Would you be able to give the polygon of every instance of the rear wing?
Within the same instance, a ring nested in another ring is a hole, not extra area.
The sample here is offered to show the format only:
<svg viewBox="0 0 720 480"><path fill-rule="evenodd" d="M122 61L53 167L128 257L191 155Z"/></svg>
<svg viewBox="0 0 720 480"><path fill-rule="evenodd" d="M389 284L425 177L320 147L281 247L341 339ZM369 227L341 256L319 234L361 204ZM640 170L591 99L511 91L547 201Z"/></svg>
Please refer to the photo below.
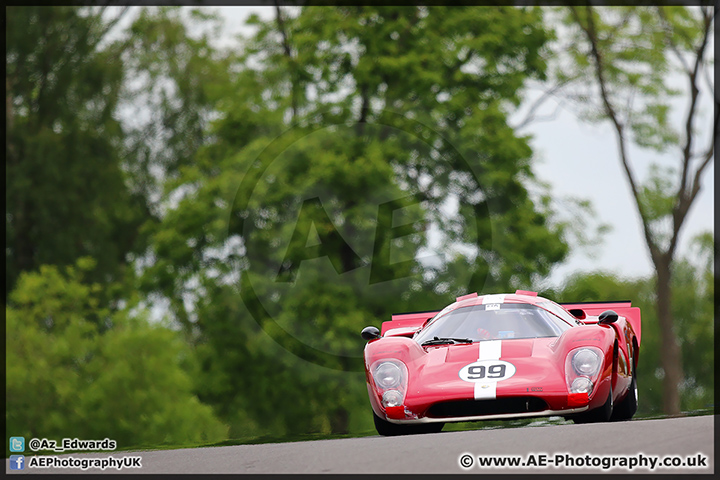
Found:
<svg viewBox="0 0 720 480"><path fill-rule="evenodd" d="M407 313L393 314L390 321L383 322L381 326L381 336L410 336L416 332L428 319L434 317L439 311L412 312Z"/></svg>
<svg viewBox="0 0 720 480"><path fill-rule="evenodd" d="M620 316L625 317L632 327L637 339L639 346L641 339L641 316L640 307L631 307L631 301L609 301L607 302L579 302L568 304L561 304L566 310L578 309L582 310L587 316L597 316L606 310L613 310Z"/></svg>

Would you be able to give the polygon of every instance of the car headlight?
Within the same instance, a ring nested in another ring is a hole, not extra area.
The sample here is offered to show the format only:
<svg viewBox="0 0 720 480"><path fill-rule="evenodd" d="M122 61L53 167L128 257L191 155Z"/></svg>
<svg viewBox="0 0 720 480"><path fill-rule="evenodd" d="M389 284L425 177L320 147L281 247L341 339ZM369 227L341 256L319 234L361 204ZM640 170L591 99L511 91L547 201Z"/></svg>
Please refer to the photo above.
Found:
<svg viewBox="0 0 720 480"><path fill-rule="evenodd" d="M406 365L401 360L390 358L376 360L371 366L369 370L374 381L376 395L383 408L397 407L403 405L407 391L408 379L408 370Z"/></svg>
<svg viewBox="0 0 720 480"><path fill-rule="evenodd" d="M600 356L595 352L587 348L582 348L575 353L572 358L572 365L574 369L579 375L592 376L596 374L600 367Z"/></svg>
<svg viewBox="0 0 720 480"><path fill-rule="evenodd" d="M382 398L382 403L384 407L394 407L402 405L403 399L403 395L397 390L388 390L383 393Z"/></svg>
<svg viewBox="0 0 720 480"><path fill-rule="evenodd" d="M565 371L566 383L569 393L574 394L583 394L591 395L596 385L603 362L603 354L602 350L593 346L591 347L582 347L571 350L567 355L565 365Z"/></svg>
<svg viewBox="0 0 720 480"><path fill-rule="evenodd" d="M573 380L570 389L571 393L588 393L588 394L592 391L593 387L593 383L589 378L585 377L578 377Z"/></svg>
<svg viewBox="0 0 720 480"><path fill-rule="evenodd" d="M400 384L402 377L402 372L397 364L389 362L384 362L377 366L373 375L376 383L381 389L387 389L396 387Z"/></svg>

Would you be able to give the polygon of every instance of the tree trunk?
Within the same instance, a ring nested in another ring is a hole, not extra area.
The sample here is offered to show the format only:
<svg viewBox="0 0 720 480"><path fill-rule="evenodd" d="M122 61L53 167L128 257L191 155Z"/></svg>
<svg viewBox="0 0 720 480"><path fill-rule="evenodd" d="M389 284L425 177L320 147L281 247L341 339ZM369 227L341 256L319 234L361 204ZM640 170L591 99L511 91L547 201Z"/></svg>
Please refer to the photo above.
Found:
<svg viewBox="0 0 720 480"><path fill-rule="evenodd" d="M679 415L681 410L679 386L683 379L681 351L674 328L671 307L671 269L669 259L663 258L655 262L657 277L656 284L657 306L657 313L660 326L661 346L661 365L664 371L663 386L663 412L668 415Z"/></svg>

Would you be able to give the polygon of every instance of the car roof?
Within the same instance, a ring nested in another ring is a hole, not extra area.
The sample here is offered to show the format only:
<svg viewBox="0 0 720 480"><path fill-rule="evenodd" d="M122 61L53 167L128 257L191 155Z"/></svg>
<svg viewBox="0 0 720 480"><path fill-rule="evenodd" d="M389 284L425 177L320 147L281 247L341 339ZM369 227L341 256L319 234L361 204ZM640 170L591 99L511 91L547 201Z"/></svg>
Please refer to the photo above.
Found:
<svg viewBox="0 0 720 480"><path fill-rule="evenodd" d="M543 297L538 296L536 292L521 290L516 290L515 293L492 294L478 295L477 292L457 297L456 302L447 306L460 307L479 305L486 303L523 303L535 305L549 300Z"/></svg>
<svg viewBox="0 0 720 480"><path fill-rule="evenodd" d="M489 294L479 295L475 292L461 296L456 298L456 302L448 305L441 311L436 314L436 316L444 316L448 313L457 309L467 307L478 305L494 303L536 305L541 308L556 316L562 321L572 326L576 326L577 322L571 323L566 319L560 317L554 312L542 305L544 302L551 302L563 308L562 306L546 298L538 296L537 292L521 290L516 290L516 293ZM569 317L573 315L568 312Z"/></svg>

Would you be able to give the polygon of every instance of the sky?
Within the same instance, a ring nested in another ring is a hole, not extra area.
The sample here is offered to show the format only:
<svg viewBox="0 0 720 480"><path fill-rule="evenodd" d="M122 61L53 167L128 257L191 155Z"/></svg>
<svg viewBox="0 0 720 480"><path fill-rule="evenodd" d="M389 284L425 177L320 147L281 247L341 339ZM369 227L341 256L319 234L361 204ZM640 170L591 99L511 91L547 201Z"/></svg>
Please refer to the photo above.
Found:
<svg viewBox="0 0 720 480"><path fill-rule="evenodd" d="M560 109L554 119L530 124L519 133L532 135L531 145L534 150L533 170L538 180L550 184L552 196L559 201L566 197L572 197L590 200L600 222L611 226L611 231L603 236L603 242L590 251L575 248L565 263L555 268L548 281L553 286L560 286L566 277L574 272L602 270L624 277L646 276L652 274L653 268L644 238L639 215L620 161L614 132L609 123L591 124L579 121L569 110ZM705 171L702 187L687 217L681 233L678 251L681 255L687 254L690 241L697 233L714 230L714 160ZM235 35L240 34L248 35L254 30L243 23L252 11L264 19L274 18L275 7L211 7L223 16L225 23L220 43L224 47L236 45ZM638 179L643 179L648 171L648 166L655 161L667 165L677 164L679 155L662 155L633 148L630 152L630 159ZM680 123L686 108L686 102L680 102L673 118ZM544 107L544 113L555 111L552 101ZM510 119L522 117L523 112L519 111ZM708 115L705 120L710 123L713 119Z"/></svg>

